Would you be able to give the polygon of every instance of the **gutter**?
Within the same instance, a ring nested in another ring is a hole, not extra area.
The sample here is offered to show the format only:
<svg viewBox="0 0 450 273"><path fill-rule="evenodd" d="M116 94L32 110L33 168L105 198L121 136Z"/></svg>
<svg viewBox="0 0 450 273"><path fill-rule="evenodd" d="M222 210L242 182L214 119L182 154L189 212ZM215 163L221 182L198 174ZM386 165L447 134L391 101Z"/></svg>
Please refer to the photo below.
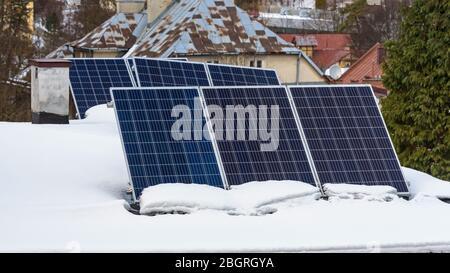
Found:
<svg viewBox="0 0 450 273"><path fill-rule="evenodd" d="M106 52L128 52L129 50L130 49L122 48L94 48L78 47L79 48L75 47L73 48L82 51L89 51Z"/></svg>

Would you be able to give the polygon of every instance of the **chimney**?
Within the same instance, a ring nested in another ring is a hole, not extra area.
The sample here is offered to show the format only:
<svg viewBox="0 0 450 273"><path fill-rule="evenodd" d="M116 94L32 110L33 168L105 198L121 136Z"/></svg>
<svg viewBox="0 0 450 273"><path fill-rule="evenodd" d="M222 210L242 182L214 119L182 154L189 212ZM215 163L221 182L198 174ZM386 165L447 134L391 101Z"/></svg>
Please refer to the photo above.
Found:
<svg viewBox="0 0 450 273"><path fill-rule="evenodd" d="M146 0L116 0L117 4L117 13L138 13L144 10Z"/></svg>
<svg viewBox="0 0 450 273"><path fill-rule="evenodd" d="M31 87L32 85L31 94L32 122L34 124L69 124L69 87L70 83L69 76L70 61L61 59L35 59L30 61L31 66L32 78Z"/></svg>
<svg viewBox="0 0 450 273"><path fill-rule="evenodd" d="M147 0L147 8L148 18L148 22L151 23L156 19L169 7L172 2L172 0Z"/></svg>

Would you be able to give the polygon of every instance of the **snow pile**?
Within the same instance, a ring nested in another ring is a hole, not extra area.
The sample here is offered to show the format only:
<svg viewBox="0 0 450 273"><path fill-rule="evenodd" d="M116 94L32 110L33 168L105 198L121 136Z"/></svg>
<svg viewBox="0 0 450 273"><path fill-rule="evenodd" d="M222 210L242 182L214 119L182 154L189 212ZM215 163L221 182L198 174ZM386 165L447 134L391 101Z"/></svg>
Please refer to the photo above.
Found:
<svg viewBox="0 0 450 273"><path fill-rule="evenodd" d="M102 105L96 106L87 110L85 114L85 119L81 122L90 124L95 123L109 123L116 124L116 118L115 113L113 108L108 108L106 104Z"/></svg>
<svg viewBox="0 0 450 273"><path fill-rule="evenodd" d="M190 213L201 210L213 210L224 211L234 215L264 215L276 212L276 208L270 207L269 205L285 202L294 199L311 196L318 198L320 194L318 189L306 183L291 181L269 181L265 182L255 182L233 187L229 191L205 185L187 184L176 184L158 185L145 189L140 199L141 214L146 215L153 215L163 213L177 213L181 214Z"/></svg>
<svg viewBox="0 0 450 273"><path fill-rule="evenodd" d="M267 181L265 182L257 182L247 183L243 185L233 186L230 192L235 199L239 200L239 206L242 208L255 208L285 201L290 199L294 199L313 195L315 196L320 195L319 190L315 187L306 183L295 181Z"/></svg>
<svg viewBox="0 0 450 273"><path fill-rule="evenodd" d="M218 188L205 185L185 184L165 184L151 187L144 190L140 199L140 204L141 208L140 213L146 215L151 215L161 213L190 213L196 210L208 209L215 210L234 210L233 202L231 202L230 197L225 190Z"/></svg>
<svg viewBox="0 0 450 273"><path fill-rule="evenodd" d="M426 174L409 168L403 167L403 171L405 175L405 178L410 185L409 189L412 196L415 196L420 194L423 195L433 196L442 199L450 199L450 182L438 179Z"/></svg>
<svg viewBox="0 0 450 273"><path fill-rule="evenodd" d="M325 193L331 200L340 199L352 199L356 200L377 201L391 201L397 198L397 191L395 188L388 186L370 186L360 185L338 184L325 184L323 187Z"/></svg>

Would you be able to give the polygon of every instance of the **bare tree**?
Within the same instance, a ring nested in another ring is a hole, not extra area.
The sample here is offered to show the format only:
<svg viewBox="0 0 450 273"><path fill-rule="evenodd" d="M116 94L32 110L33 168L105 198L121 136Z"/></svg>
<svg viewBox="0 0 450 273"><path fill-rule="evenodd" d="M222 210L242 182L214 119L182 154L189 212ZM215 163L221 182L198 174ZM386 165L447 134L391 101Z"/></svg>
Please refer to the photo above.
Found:
<svg viewBox="0 0 450 273"><path fill-rule="evenodd" d="M75 33L78 34L76 38L80 38L100 25L109 18L114 15L116 6L116 0L81 0L79 8L75 13L74 18L74 23Z"/></svg>
<svg viewBox="0 0 450 273"><path fill-rule="evenodd" d="M26 65L26 61L31 57L33 53L31 28L30 28L28 19L31 11L28 5L30 1L20 0L14 1L0 1L0 48L3 48L0 52L0 120L23 120L27 118L27 107L29 110L29 94L24 89L19 86L15 85L10 82L10 77L15 75Z"/></svg>
<svg viewBox="0 0 450 273"><path fill-rule="evenodd" d="M402 18L401 10L408 5L410 1L400 0L396 0L382 1L381 5L368 5L366 0L356 0L350 5L344 8L340 12L344 19L338 30L341 32L347 32L351 34L356 52L354 53L358 55L367 50L377 42L383 42L387 40L394 39L399 36L399 28Z"/></svg>

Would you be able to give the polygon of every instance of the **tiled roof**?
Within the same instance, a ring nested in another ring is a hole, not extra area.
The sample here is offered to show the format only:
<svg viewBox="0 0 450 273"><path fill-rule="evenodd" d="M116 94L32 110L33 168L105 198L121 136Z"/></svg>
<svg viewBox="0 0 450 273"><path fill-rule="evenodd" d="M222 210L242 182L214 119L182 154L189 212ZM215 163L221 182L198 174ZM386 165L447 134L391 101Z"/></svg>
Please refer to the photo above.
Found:
<svg viewBox="0 0 450 273"><path fill-rule="evenodd" d="M379 97L384 97L388 96L388 91L383 85L381 81L381 80L379 81L373 82L367 81L363 83L367 84L371 84L374 92L376 96L376 97L381 98Z"/></svg>
<svg viewBox="0 0 450 273"><path fill-rule="evenodd" d="M322 69L325 70L329 68L333 65L339 62L351 54L349 51L345 50L321 50L317 51L314 51L313 58L314 62Z"/></svg>
<svg viewBox="0 0 450 273"><path fill-rule="evenodd" d="M149 29L127 55L132 56L161 57L202 55L221 54L300 54L299 50L290 43L284 40L265 26L249 16L245 11L236 6L232 0L180 0L172 5Z"/></svg>
<svg viewBox="0 0 450 273"><path fill-rule="evenodd" d="M48 59L57 59L62 58L73 57L73 48L68 44L64 44L64 45L58 48L50 53L45 57Z"/></svg>
<svg viewBox="0 0 450 273"><path fill-rule="evenodd" d="M296 42L298 46L304 45L303 42L307 42L306 46L311 43L315 43L314 44L317 50L332 49L344 49L351 46L352 42L350 34L280 34L280 36L287 41L292 42Z"/></svg>
<svg viewBox="0 0 450 273"><path fill-rule="evenodd" d="M312 35L307 35L303 36L299 35L295 35L297 36L294 36L291 42L298 46L311 46L316 47L318 46L318 42L316 38Z"/></svg>
<svg viewBox="0 0 450 273"><path fill-rule="evenodd" d="M375 80L381 80L382 74L382 64L384 57L384 50L383 46L379 43L377 43L350 67L348 71L342 75L340 80L344 83L361 83L366 81Z"/></svg>
<svg viewBox="0 0 450 273"><path fill-rule="evenodd" d="M293 43L298 46L313 46L314 50L312 60L323 70L325 70L351 54L350 48L352 43L351 36L348 34L280 34L280 36L287 41Z"/></svg>
<svg viewBox="0 0 450 273"><path fill-rule="evenodd" d="M146 13L117 13L117 14L92 31L83 38L71 44L74 48L91 49L103 49L113 50L122 49L126 51L132 47L143 32L144 32L147 25L147 17Z"/></svg>
<svg viewBox="0 0 450 273"><path fill-rule="evenodd" d="M325 19L320 19L295 15L286 15L274 13L265 13L261 12L259 15L259 19L263 20L266 24L268 26L272 28L283 29L290 29L300 31L304 30L311 31L323 31L332 32L335 26L335 22L332 20L324 18Z"/></svg>

